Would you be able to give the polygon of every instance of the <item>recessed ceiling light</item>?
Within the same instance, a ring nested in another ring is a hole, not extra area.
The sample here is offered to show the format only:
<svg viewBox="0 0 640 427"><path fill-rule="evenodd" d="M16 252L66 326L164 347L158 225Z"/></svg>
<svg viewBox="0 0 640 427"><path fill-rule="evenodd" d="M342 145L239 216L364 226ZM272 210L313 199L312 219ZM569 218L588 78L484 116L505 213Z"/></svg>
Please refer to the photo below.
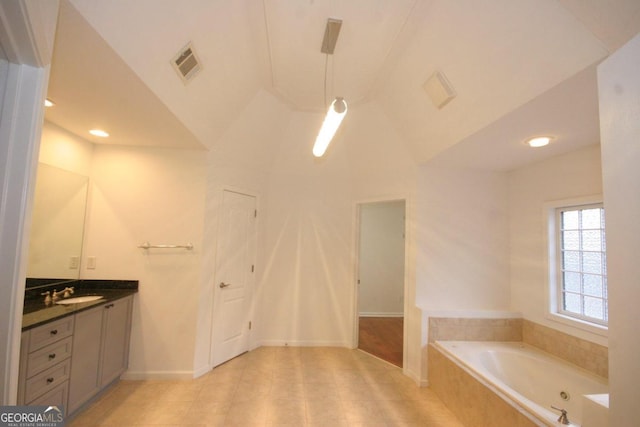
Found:
<svg viewBox="0 0 640 427"><path fill-rule="evenodd" d="M54 102L47 98L46 100L45 98L44 105L46 107L52 107L56 104Z"/></svg>
<svg viewBox="0 0 640 427"><path fill-rule="evenodd" d="M106 131L98 129L93 129L89 131L89 133L95 136L105 138L109 136L109 135Z"/></svg>
<svg viewBox="0 0 640 427"><path fill-rule="evenodd" d="M541 137L537 137L531 138L525 141L526 144L531 147L536 148L545 146L549 144L552 139L552 138L547 136L543 136Z"/></svg>

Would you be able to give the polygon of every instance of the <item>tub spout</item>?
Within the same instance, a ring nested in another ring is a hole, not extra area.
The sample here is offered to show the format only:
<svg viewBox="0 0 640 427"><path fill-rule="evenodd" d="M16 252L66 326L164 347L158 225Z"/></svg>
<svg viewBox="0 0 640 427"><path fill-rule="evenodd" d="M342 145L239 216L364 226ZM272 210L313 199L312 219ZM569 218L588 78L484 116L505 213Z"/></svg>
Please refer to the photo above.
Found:
<svg viewBox="0 0 640 427"><path fill-rule="evenodd" d="M561 412L561 414L557 421L564 425L568 425L571 423L570 422L567 415L567 411L564 409L558 408L554 406L551 406L551 408Z"/></svg>

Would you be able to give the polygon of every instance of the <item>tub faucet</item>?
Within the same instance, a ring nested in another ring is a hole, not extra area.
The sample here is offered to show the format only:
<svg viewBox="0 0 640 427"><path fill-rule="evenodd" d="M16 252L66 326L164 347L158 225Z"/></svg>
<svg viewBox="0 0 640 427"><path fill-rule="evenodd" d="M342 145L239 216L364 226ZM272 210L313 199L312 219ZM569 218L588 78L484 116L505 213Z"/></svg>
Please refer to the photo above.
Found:
<svg viewBox="0 0 640 427"><path fill-rule="evenodd" d="M567 411L564 409L558 408L552 405L551 404L551 408L561 412L561 414L557 421L564 425L569 425L570 423L567 416Z"/></svg>

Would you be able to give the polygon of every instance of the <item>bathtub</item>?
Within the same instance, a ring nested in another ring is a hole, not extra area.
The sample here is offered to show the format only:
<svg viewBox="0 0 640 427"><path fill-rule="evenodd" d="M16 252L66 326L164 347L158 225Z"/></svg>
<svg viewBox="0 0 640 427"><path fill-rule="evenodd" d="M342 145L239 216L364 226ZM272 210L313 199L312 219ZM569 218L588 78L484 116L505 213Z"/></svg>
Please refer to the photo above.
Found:
<svg viewBox="0 0 640 427"><path fill-rule="evenodd" d="M441 352L472 375L490 384L486 385L497 394L540 425L558 426L559 411L552 411L551 406L565 409L572 426L582 426L583 403L586 395L598 395L608 393L608 385L606 380L578 367L521 342L480 342L458 341L437 341L435 345Z"/></svg>

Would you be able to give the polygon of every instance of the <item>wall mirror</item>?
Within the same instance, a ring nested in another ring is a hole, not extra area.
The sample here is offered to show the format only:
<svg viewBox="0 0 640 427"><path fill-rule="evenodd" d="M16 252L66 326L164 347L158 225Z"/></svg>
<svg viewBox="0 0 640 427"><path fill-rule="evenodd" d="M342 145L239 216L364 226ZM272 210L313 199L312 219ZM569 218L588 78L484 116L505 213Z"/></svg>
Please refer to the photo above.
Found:
<svg viewBox="0 0 640 427"><path fill-rule="evenodd" d="M37 173L28 260L27 273L27 278L79 279L88 186L88 177L71 172L43 163L39 163Z"/></svg>

